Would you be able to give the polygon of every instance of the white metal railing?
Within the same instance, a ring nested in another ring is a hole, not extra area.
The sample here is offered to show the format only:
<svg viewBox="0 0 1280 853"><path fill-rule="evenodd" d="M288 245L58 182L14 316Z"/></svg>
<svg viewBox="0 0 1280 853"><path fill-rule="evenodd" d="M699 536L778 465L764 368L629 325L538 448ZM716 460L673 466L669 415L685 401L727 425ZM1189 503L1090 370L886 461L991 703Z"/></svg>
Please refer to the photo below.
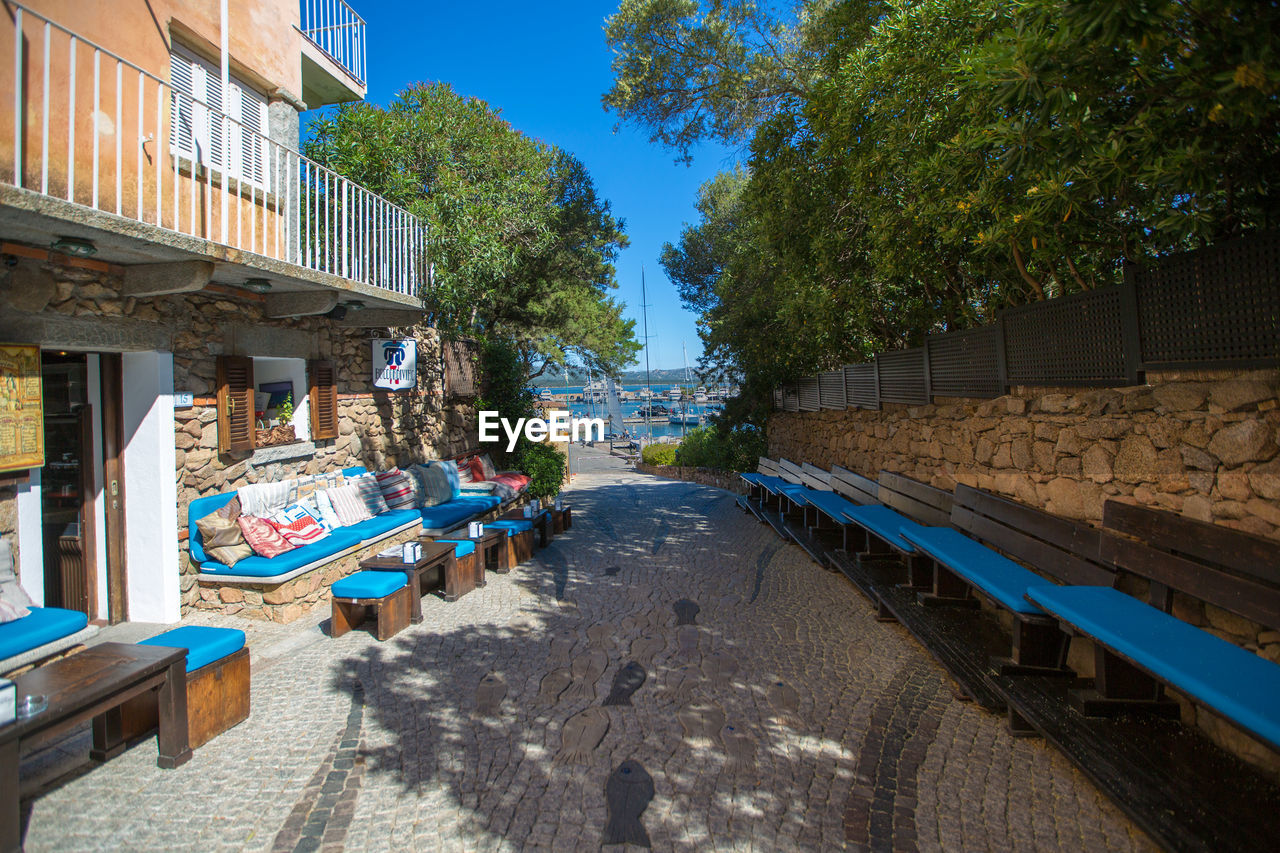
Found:
<svg viewBox="0 0 1280 853"><path fill-rule="evenodd" d="M13 62L0 62L0 92L12 96L9 110L0 103L0 181L154 226L407 295L419 295L427 284L427 227L405 209L256 131L198 98L173 88L168 82L29 9L10 2L14 17L0 16L0 45L12 45Z"/></svg>
<svg viewBox="0 0 1280 853"><path fill-rule="evenodd" d="M366 83L365 21L343 0L301 0L301 31L317 46L361 84Z"/></svg>

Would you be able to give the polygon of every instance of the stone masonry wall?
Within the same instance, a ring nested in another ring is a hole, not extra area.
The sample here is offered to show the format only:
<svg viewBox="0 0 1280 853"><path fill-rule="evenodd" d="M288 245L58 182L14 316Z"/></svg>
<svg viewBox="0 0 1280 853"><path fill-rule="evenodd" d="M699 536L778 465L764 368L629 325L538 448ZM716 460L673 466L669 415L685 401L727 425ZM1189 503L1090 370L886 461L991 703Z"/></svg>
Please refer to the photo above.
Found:
<svg viewBox="0 0 1280 853"><path fill-rule="evenodd" d="M332 471L357 464L376 469L457 455L477 446L474 409L469 400L446 400L439 369L440 342L435 330L425 327L392 331L418 339L418 389L412 392L374 392L371 388L372 358L368 328L340 327L323 315L275 320L266 316L266 299L249 291L213 284L201 292L137 299L121 294L123 269L94 262L68 264L22 259L0 281L0 336L49 345L94 350L93 339L101 333L104 349L161 349L174 353L174 390L193 393L195 406L174 411L178 500L175 535L179 540L183 612L222 599L217 588L201 588L187 553L187 505L197 497L229 491L250 483ZM339 399L339 434L336 439L234 454L217 452L216 363L221 354L277 358L327 358L336 365ZM0 531L17 551L15 491L0 484ZM70 346L27 329L65 329L73 336L91 339L85 346ZM280 618L282 610L275 611L252 614Z"/></svg>
<svg viewBox="0 0 1280 853"><path fill-rule="evenodd" d="M685 466L651 465L640 462L635 465L638 472L670 479L692 482L741 494L748 493L745 483L736 472L726 473L715 469Z"/></svg>
<svg viewBox="0 0 1280 853"><path fill-rule="evenodd" d="M1100 525L1104 501L1115 498L1280 540L1280 372L1272 370L1234 374L1186 373L1149 377L1149 385L1118 389L1021 389L993 401L952 399L921 407L886 406L883 411L853 410L774 414L768 428L769 456L828 468L837 464L870 478L887 469L948 490L961 483L999 494L1062 516ZM1280 632L1179 594L1174 601L1174 615L1280 664ZM1280 778L1280 756L1205 710L1179 697L1185 721L1200 726L1213 740ZM1070 665L1084 676L1092 675L1092 654L1088 642L1073 641Z"/></svg>

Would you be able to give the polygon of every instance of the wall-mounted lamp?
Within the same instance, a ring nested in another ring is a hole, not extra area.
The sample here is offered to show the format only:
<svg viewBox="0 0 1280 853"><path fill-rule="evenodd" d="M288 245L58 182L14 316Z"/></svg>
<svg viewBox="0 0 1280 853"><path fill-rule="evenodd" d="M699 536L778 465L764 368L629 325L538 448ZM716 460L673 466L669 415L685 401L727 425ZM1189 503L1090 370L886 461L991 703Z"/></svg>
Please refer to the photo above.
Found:
<svg viewBox="0 0 1280 853"><path fill-rule="evenodd" d="M242 287L254 293L261 294L269 292L272 287L271 282L264 278L249 278L243 283Z"/></svg>
<svg viewBox="0 0 1280 853"><path fill-rule="evenodd" d="M96 254L97 250L95 245L91 241L76 237L60 236L50 245L53 250L72 256L86 258Z"/></svg>
<svg viewBox="0 0 1280 853"><path fill-rule="evenodd" d="M348 300L342 303L349 311L358 311L365 308L365 303L360 300Z"/></svg>

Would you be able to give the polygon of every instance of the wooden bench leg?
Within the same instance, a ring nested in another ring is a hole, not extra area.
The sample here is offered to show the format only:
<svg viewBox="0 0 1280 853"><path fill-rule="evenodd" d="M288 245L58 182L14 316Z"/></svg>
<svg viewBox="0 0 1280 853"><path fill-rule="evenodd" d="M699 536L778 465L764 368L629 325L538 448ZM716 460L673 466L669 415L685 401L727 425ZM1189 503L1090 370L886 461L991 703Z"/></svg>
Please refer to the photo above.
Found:
<svg viewBox="0 0 1280 853"><path fill-rule="evenodd" d="M120 754L125 748L122 723L122 709L118 706L94 717L92 723L92 744L89 757L95 762L104 762Z"/></svg>
<svg viewBox="0 0 1280 853"><path fill-rule="evenodd" d="M1095 669L1094 688L1069 691L1070 705L1086 716L1106 717L1131 712L1149 713L1177 720L1180 715L1179 705L1165 697L1161 682L1104 648L1094 645Z"/></svg>
<svg viewBox="0 0 1280 853"><path fill-rule="evenodd" d="M19 768L20 743L18 739L14 739L0 746L0 851L18 851L22 849Z"/></svg>
<svg viewBox="0 0 1280 853"><path fill-rule="evenodd" d="M980 608L981 603L970 595L970 587L964 580L942 566L934 564L932 591L919 593L917 597L920 603L925 606L940 606Z"/></svg>
<svg viewBox="0 0 1280 853"><path fill-rule="evenodd" d="M389 639L410 624L412 613L410 591L406 586L388 596L377 606L377 640L382 641Z"/></svg>
<svg viewBox="0 0 1280 853"><path fill-rule="evenodd" d="M1011 735L1015 737L1039 737L1039 732L1026 719L1011 706L1007 709L1007 728Z"/></svg>
<svg viewBox="0 0 1280 853"><path fill-rule="evenodd" d="M1002 675L1050 675L1055 674L1070 676L1075 674L1065 666L1070 640L1068 635L1059 629L1055 621L1019 620L1015 624L1013 634L1013 648L1011 658L993 658L993 662Z"/></svg>
<svg viewBox="0 0 1280 853"><path fill-rule="evenodd" d="M330 636L337 638L347 633L362 622L365 616L365 608L359 605L334 598L332 603Z"/></svg>

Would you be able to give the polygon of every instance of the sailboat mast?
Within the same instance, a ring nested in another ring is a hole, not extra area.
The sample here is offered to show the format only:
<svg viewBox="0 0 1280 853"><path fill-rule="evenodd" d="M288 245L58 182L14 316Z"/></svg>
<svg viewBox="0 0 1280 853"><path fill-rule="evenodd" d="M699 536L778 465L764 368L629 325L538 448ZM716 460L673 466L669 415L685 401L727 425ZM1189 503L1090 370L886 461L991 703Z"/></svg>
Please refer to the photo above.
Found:
<svg viewBox="0 0 1280 853"><path fill-rule="evenodd" d="M647 294L645 282L645 271L642 263L642 311L645 340L646 386L648 393L646 399L646 411L645 420L649 442L652 443L652 425L651 421L653 410L653 400L651 390L649 352L649 338L647 328Z"/></svg>

